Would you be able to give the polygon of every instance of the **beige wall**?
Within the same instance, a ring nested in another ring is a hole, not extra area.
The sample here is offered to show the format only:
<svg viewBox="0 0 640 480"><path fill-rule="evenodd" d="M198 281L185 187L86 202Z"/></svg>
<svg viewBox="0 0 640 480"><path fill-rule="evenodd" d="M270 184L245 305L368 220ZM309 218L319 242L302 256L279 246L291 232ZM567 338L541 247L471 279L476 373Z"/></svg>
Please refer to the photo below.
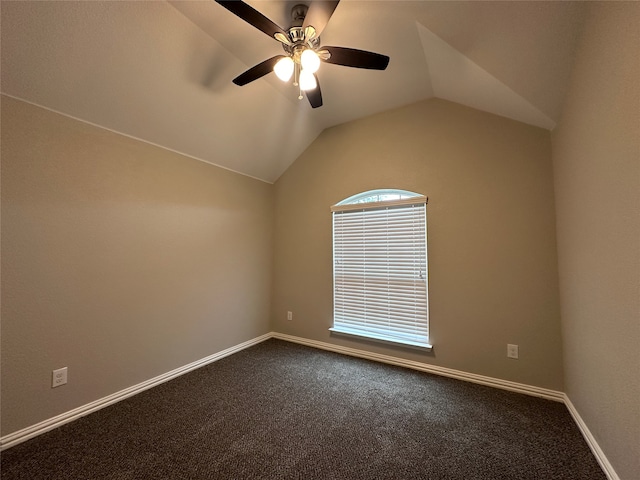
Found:
<svg viewBox="0 0 640 480"><path fill-rule="evenodd" d="M273 186L95 127L7 97L2 97L2 432L3 436L268 332L272 251ZM52 369L69 367L69 384L55 389L50 388Z"/></svg>
<svg viewBox="0 0 640 480"><path fill-rule="evenodd" d="M441 100L433 99L325 130L276 183L276 211L272 328L279 332L552 389L563 389L553 188L549 132ZM429 279L432 355L330 336L328 329L332 324L332 250L330 206L351 195L371 189L388 187L414 191L429 196L428 220ZM520 360L513 360L506 357L507 342L520 345ZM289 309L294 315L293 322L285 319Z"/></svg>
<svg viewBox="0 0 640 480"><path fill-rule="evenodd" d="M640 131L640 3L591 5L578 50L569 91L562 119L553 136L553 156L557 205L559 264L566 392L622 480L640 479Z"/></svg>

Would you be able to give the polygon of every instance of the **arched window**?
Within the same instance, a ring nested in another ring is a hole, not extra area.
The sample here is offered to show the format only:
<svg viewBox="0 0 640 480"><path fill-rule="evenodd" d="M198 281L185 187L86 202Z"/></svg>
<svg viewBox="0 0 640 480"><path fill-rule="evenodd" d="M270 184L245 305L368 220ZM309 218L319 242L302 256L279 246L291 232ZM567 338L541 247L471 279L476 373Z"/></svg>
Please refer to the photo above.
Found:
<svg viewBox="0 0 640 480"><path fill-rule="evenodd" d="M431 349L428 334L428 288L426 226L426 197L413 192L389 189L382 189L364 192L350 197L333 206L334 294L334 315L333 332Z"/></svg>

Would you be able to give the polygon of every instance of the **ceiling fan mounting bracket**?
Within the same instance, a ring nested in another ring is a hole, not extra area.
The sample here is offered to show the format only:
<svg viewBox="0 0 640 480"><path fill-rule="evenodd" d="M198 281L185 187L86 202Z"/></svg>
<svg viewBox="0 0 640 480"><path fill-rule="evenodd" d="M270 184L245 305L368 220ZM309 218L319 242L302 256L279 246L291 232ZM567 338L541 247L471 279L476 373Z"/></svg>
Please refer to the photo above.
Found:
<svg viewBox="0 0 640 480"><path fill-rule="evenodd" d="M293 6L291 10L291 26L298 26L298 27L302 26L308 11L308 6L304 4L298 4Z"/></svg>

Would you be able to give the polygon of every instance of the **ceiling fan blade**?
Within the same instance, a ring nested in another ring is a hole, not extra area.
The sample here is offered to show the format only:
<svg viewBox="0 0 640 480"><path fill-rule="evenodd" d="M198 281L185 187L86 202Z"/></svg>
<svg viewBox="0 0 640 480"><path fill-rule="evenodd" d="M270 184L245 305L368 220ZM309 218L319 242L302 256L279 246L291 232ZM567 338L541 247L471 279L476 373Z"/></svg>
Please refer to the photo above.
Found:
<svg viewBox="0 0 640 480"><path fill-rule="evenodd" d="M229 1L227 0L216 0L216 2L245 21L266 34L273 39L276 33L280 33L286 37L287 37L287 33L280 27L252 7L242 1L236 0Z"/></svg>
<svg viewBox="0 0 640 480"><path fill-rule="evenodd" d="M324 60L327 63L340 65L358 68L378 70L385 70L389 62L389 57L387 56L372 52L342 47L329 46L322 48L330 53L330 57Z"/></svg>
<svg viewBox="0 0 640 480"><path fill-rule="evenodd" d="M312 108L317 108L322 106L323 104L321 91L318 79L314 73L316 80L317 85L315 89L306 91L305 93L310 103Z"/></svg>
<svg viewBox="0 0 640 480"><path fill-rule="evenodd" d="M305 29L309 26L313 27L315 31L315 36L319 37L322 31L323 31L337 6L339 4L339 0L317 0L312 2L307 11L302 28Z"/></svg>
<svg viewBox="0 0 640 480"><path fill-rule="evenodd" d="M277 55L258 64L246 71L234 79L233 78L233 83L239 86L243 86L273 71L273 68L278 61L282 58L284 58L284 55Z"/></svg>

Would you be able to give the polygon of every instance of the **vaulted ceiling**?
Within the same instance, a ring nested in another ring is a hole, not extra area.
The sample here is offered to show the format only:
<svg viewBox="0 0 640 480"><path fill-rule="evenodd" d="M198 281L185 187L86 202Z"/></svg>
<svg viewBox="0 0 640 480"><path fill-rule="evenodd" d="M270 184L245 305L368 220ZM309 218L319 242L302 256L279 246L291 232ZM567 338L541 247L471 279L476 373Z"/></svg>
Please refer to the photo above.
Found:
<svg viewBox="0 0 640 480"><path fill-rule="evenodd" d="M268 182L274 182L324 128L436 96L552 131L560 116L584 9L583 2L467 2L342 0L322 34L322 44L343 46L382 53L392 58L386 71L363 70L323 63L318 73L325 105L313 110L306 100L298 100L298 90L271 74L240 88L230 81L249 67L282 52L281 45L212 1L139 2L117 1L1 1L1 87L2 93ZM289 27L291 8L302 1L247 1L279 26Z"/></svg>

